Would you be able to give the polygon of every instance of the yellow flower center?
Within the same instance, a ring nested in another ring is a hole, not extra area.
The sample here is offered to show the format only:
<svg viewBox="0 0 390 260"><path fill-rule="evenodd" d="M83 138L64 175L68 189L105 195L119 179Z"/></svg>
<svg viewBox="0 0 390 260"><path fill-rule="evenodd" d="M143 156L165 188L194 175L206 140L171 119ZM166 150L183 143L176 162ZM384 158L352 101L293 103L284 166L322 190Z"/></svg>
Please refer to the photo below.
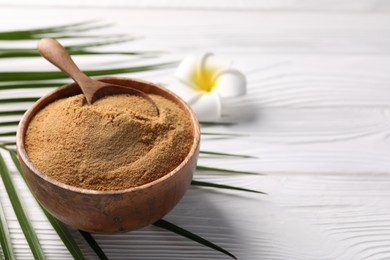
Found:
<svg viewBox="0 0 390 260"><path fill-rule="evenodd" d="M205 65L205 67L199 70L195 70L193 74L191 79L194 84L201 90L206 92L210 92L216 84L214 77L214 76L217 71L217 69L212 67L206 67Z"/></svg>

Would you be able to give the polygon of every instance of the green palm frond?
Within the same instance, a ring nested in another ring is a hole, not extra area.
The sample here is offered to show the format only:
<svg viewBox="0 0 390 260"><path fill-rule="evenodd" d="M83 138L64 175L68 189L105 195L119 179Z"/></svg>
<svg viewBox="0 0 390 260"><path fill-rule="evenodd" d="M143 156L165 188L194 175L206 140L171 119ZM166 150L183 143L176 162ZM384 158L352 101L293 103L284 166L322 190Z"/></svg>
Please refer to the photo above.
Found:
<svg viewBox="0 0 390 260"><path fill-rule="evenodd" d="M15 103L30 102L34 102L38 100L40 98L38 97L29 97L27 98L12 98L0 99L0 104L9 103ZM5 124L6 124L6 122L2 122Z"/></svg>
<svg viewBox="0 0 390 260"><path fill-rule="evenodd" d="M91 51L83 49L68 49L69 54L72 55L114 55L112 54L119 55L141 55L148 56L161 54L163 52L154 52L150 51L150 52L145 51L141 52L141 51L136 52L136 51L131 52L119 51L111 51L107 52L97 51ZM40 56L39 52L35 49L0 49L0 58L17 58L36 57L40 57Z"/></svg>
<svg viewBox="0 0 390 260"><path fill-rule="evenodd" d="M9 148L3 144L1 142L0 144L0 148L1 148L6 151L11 152L9 151L14 151L14 150Z"/></svg>
<svg viewBox="0 0 390 260"><path fill-rule="evenodd" d="M13 121L10 121L0 122L0 126L11 126L18 125L19 123L19 121L17 120Z"/></svg>
<svg viewBox="0 0 390 260"><path fill-rule="evenodd" d="M193 180L192 179L191 185L203 187L208 187L222 189L233 190L249 192L253 193L266 194L266 193L259 191L248 189L243 188L234 186L220 184L208 182Z"/></svg>
<svg viewBox="0 0 390 260"><path fill-rule="evenodd" d="M241 174L258 175L264 175L261 173L247 171L244 171L234 170L222 168L211 167L205 166L197 165L196 170L201 171L206 171L217 172L224 173Z"/></svg>
<svg viewBox="0 0 390 260"><path fill-rule="evenodd" d="M4 84L0 84L0 90L20 89L30 89L45 88L49 88L58 87L66 84L70 82L68 82L62 81L64 82L57 82L45 83L41 82L37 83L36 82L22 83L18 83L16 82Z"/></svg>
<svg viewBox="0 0 390 260"><path fill-rule="evenodd" d="M14 142L2 142L1 144L5 146L16 145L16 143Z"/></svg>
<svg viewBox="0 0 390 260"><path fill-rule="evenodd" d="M224 133L210 132L206 132L202 131L201 134L206 136L210 136L225 137L238 137L249 136L245 134L233 133Z"/></svg>
<svg viewBox="0 0 390 260"><path fill-rule="evenodd" d="M109 24L96 24L96 21L84 21L86 22L81 22L65 25L55 26L26 30L19 30L0 32L0 40L32 40L39 39L50 34L57 34L56 38L61 38L61 34L62 35L66 36L66 33L71 33L88 31L102 28L110 26ZM74 37L80 37L79 35Z"/></svg>
<svg viewBox="0 0 390 260"><path fill-rule="evenodd" d="M237 259L234 255L221 247L197 235L174 224L163 219L159 219L161 220L156 221L153 225L167 230L187 238L208 247L220 252L234 259Z"/></svg>
<svg viewBox="0 0 390 260"><path fill-rule="evenodd" d="M16 189L10 173L1 153L0 155L0 174L6 190L19 223L33 255L35 259L45 259L45 257L37 236L33 227L26 213L19 197L19 193Z"/></svg>
<svg viewBox="0 0 390 260"><path fill-rule="evenodd" d="M63 79L69 77L65 73L58 71L40 71L24 72L15 71L11 72L0 72L0 82L28 81L41 80L46 80ZM129 73L141 72L154 70L168 68L172 67L178 63L175 62L166 62L168 63L163 63L148 65L129 67L109 69L99 70L84 71L85 74L89 76L96 76L109 75Z"/></svg>
<svg viewBox="0 0 390 260"><path fill-rule="evenodd" d="M2 205L0 202L0 244L4 258L7 259L12 260L16 259L13 251L9 230Z"/></svg>
<svg viewBox="0 0 390 260"><path fill-rule="evenodd" d="M213 155L218 156L229 157L246 158L256 158L258 157L247 155L236 154L228 153L224 153L218 152L206 151L202 150L201 149L200 154Z"/></svg>
<svg viewBox="0 0 390 260"><path fill-rule="evenodd" d="M3 132L5 133L0 133L0 137L7 137L11 136L11 137L16 135L16 132Z"/></svg>
<svg viewBox="0 0 390 260"><path fill-rule="evenodd" d="M199 123L203 126L231 126L236 124L237 123L231 122L206 122L200 121Z"/></svg>
<svg viewBox="0 0 390 260"><path fill-rule="evenodd" d="M134 37L129 36L125 36L123 37L113 37L115 38L108 37L108 40L96 41L82 44L72 45L65 46L65 47L67 50L68 51L72 51L79 50L92 47L99 47L104 46L117 44L126 42L131 41L137 39Z"/></svg>
<svg viewBox="0 0 390 260"><path fill-rule="evenodd" d="M18 115L23 115L25 112L25 110L10 110L8 111L0 111L0 116Z"/></svg>

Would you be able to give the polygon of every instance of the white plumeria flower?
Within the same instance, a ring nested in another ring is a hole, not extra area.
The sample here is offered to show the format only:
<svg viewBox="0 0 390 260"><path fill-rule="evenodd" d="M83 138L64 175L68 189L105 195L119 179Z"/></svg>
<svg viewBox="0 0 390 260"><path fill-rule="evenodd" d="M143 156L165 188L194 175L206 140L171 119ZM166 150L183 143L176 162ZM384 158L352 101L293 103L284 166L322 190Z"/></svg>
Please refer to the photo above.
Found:
<svg viewBox="0 0 390 260"><path fill-rule="evenodd" d="M222 103L223 99L245 95L246 91L246 78L240 71L233 69L231 61L222 59L215 56L211 53L207 53L200 56L188 56L180 63L174 75L175 81L170 85L170 89L186 101L191 107L200 121L215 121L221 118L222 112Z"/></svg>

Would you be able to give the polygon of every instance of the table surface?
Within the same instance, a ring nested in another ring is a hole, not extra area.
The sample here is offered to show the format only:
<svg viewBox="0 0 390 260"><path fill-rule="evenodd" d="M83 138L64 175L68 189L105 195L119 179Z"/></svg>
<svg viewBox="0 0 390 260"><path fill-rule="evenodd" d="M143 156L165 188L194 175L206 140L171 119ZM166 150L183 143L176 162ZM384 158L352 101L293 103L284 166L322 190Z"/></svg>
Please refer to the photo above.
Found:
<svg viewBox="0 0 390 260"><path fill-rule="evenodd" d="M200 149L245 154L259 157L251 159L200 157L199 165L260 172L265 174L256 176L220 174L211 172L196 172L196 179L263 191L269 194L265 195L191 187L177 207L165 218L227 249L242 259L390 259L390 28L389 1L345 1L341 4L324 1L248 1L155 1L135 1L87 1L83 4L73 1L54 5L49 1L40 1L32 6L26 1L4 1L0 6L0 30L22 29L104 18L104 22L114 24L109 28L101 29L100 33L125 33L141 37L136 41L104 47L105 50L165 50L167 54L147 60L179 60L189 54L211 51L234 60L235 66L244 72L248 81L248 94L240 102L231 104L232 108L245 112L236 125L206 127L202 131L244 134L236 137L226 138L203 137ZM152 226L137 231L115 235L94 235L110 259L226 259L226 256L184 238ZM21 179L13 168L13 176L48 259L69 259L70 255L47 221ZM5 208L17 259L33 259L1 182L0 200ZM126 57L111 56L103 61L98 57L76 57L82 69L141 63L145 61ZM1 59L0 71L54 69L42 59L11 60ZM174 68L128 75L169 85ZM49 91L45 90L1 91L1 97L36 96ZM95 260L94 255L76 231L72 231L88 257ZM0 110L16 109L10 105L0 104ZM14 127L0 127L0 132L8 131ZM36 42L26 42L25 45L34 46ZM0 47L7 46L8 42L0 42Z"/></svg>

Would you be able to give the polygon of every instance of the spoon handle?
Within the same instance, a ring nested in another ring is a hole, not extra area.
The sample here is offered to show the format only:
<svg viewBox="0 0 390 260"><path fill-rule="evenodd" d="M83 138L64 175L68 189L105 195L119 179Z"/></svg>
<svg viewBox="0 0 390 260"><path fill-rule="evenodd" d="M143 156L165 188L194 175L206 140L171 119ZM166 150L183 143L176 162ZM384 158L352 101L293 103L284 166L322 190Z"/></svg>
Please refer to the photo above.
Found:
<svg viewBox="0 0 390 260"><path fill-rule="evenodd" d="M59 42L54 39L48 38L43 38L38 43L37 48L41 55L64 72L78 84L82 91L88 104L90 105L98 98L112 94L128 94L137 95L148 101L156 110L157 117L159 115L159 109L155 103L148 95L141 91L131 87L130 86L126 87L105 83L94 80L90 78L79 69L72 59L67 51Z"/></svg>
<svg viewBox="0 0 390 260"><path fill-rule="evenodd" d="M79 86L83 88L83 92L88 85L84 83L91 82L90 78L81 71L74 62L70 56L67 51L57 40L49 38L42 38L38 43L37 48L41 55L64 72L76 82Z"/></svg>

